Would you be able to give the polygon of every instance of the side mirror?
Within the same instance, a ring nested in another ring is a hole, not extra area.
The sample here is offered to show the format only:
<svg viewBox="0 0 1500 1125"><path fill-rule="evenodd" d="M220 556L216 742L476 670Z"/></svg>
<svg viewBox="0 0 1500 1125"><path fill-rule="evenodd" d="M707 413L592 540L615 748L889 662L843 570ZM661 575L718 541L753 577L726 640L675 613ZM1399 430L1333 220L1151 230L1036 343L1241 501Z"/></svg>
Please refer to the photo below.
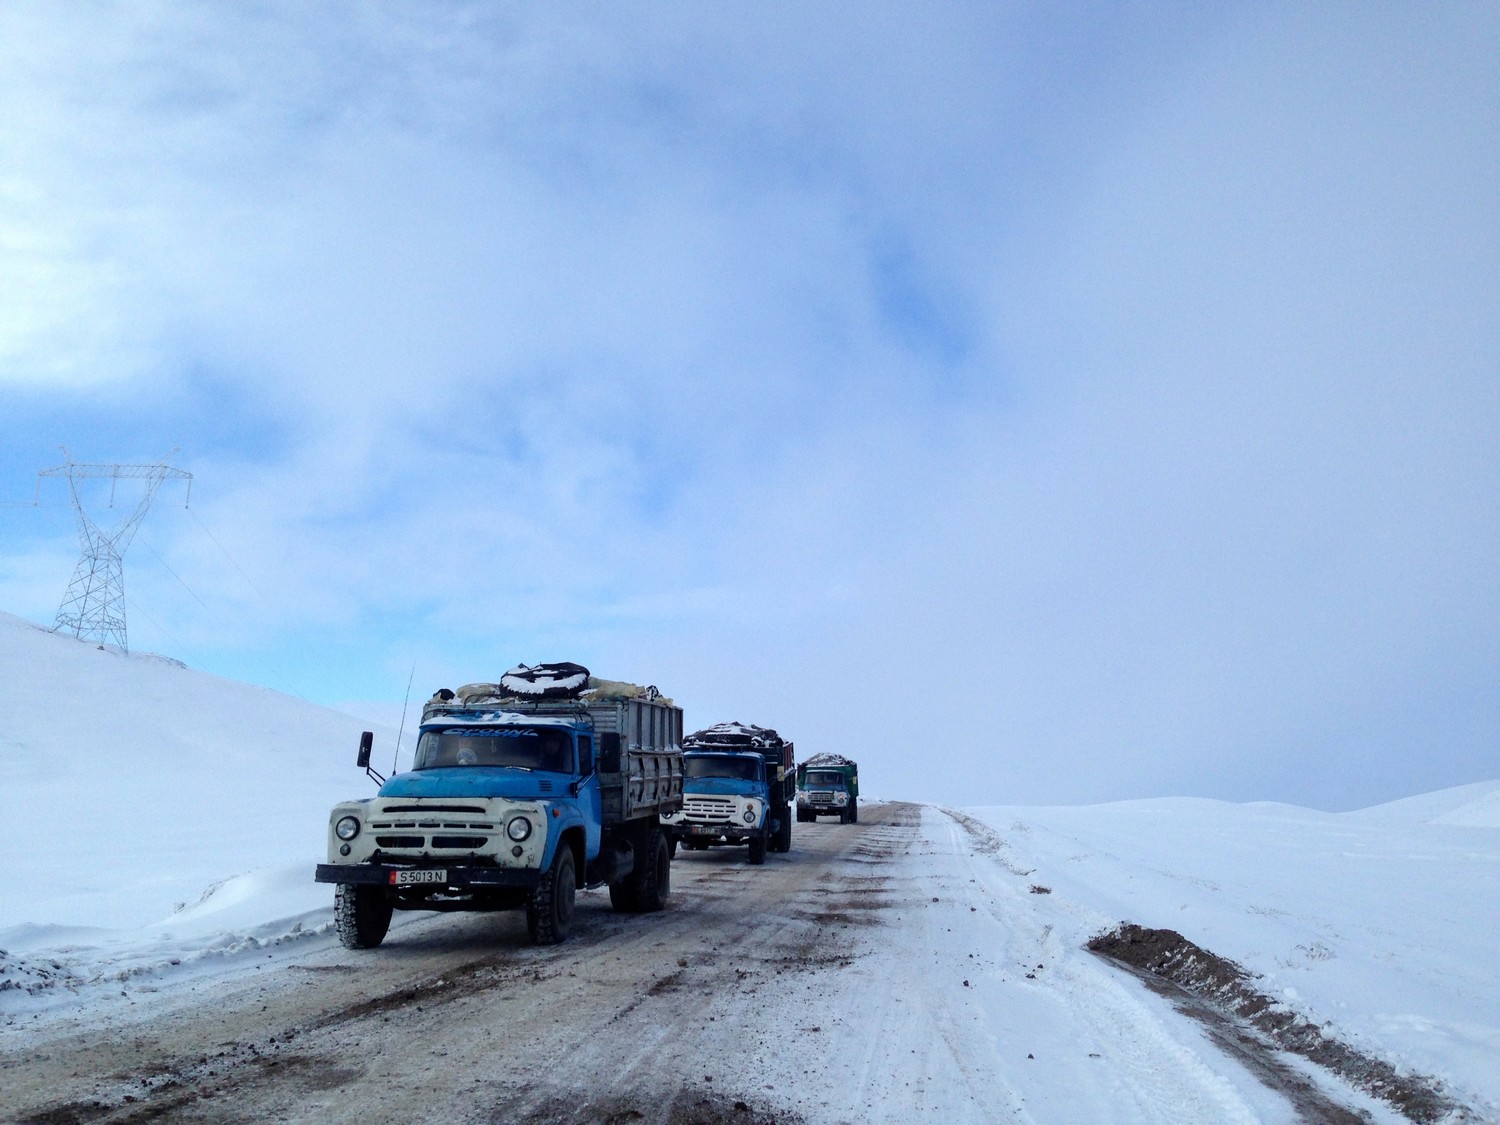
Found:
<svg viewBox="0 0 1500 1125"><path fill-rule="evenodd" d="M373 731L364 731L361 735L356 765L362 769L368 768L371 756L373 741Z"/></svg>

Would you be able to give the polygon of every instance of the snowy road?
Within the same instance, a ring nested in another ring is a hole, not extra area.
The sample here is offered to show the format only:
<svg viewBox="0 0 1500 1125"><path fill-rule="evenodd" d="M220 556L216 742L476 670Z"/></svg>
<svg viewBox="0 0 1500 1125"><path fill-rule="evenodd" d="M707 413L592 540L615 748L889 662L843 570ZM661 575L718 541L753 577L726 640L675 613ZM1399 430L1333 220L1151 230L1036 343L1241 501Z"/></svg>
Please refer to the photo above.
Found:
<svg viewBox="0 0 1500 1125"><path fill-rule="evenodd" d="M188 985L160 999L154 1019L109 1015L94 1027L9 1042L0 1058L0 1119L62 1123L99 1121L782 1122L1289 1122L1310 1117L1213 1046L1201 1027L1135 981L1057 935L1088 906L1039 892L996 835L932 808L893 803L863 808L861 825L797 825L792 853L749 868L740 849L678 854L670 908L661 916L616 916L601 893L583 894L574 939L561 947L531 947L520 914L434 917L398 928L381 950L360 954L324 947L274 971Z"/></svg>

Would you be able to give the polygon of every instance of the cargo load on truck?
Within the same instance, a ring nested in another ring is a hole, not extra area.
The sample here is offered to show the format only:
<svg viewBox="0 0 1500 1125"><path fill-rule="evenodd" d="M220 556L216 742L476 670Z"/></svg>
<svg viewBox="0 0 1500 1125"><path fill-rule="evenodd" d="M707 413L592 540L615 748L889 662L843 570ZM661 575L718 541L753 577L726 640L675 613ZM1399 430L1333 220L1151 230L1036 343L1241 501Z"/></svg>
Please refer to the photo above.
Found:
<svg viewBox="0 0 1500 1125"><path fill-rule="evenodd" d="M814 822L821 815L837 815L842 823L858 823L858 767L856 761L836 753L826 752L812 756L798 765L796 775L797 821Z"/></svg>
<svg viewBox="0 0 1500 1125"><path fill-rule="evenodd" d="M767 852L787 853L791 843L792 802L795 791L794 746L773 729L728 721L694 732L683 739L684 799L682 811L664 817L664 826L673 842L693 851L719 845L747 845L750 864L763 865Z"/></svg>
<svg viewBox="0 0 1500 1125"><path fill-rule="evenodd" d="M669 893L671 847L661 819L682 809L682 711L654 687L594 678L581 664L519 665L496 680L436 691L424 706L412 768L387 780L369 770L372 734L363 735L357 762L381 784L376 797L340 803L329 816L328 863L317 865L316 880L335 884L336 919L341 940L350 948L370 948L384 940L393 910L526 910L529 934L539 943L562 941L571 929L575 893L580 888L607 885L616 911L658 911Z"/></svg>

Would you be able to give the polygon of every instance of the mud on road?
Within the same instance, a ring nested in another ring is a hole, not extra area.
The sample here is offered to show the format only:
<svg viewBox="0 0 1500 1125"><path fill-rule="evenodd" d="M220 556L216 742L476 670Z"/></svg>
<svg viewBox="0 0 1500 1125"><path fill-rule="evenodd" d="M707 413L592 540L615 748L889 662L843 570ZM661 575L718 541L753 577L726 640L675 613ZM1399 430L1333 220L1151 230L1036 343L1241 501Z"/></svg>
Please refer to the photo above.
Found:
<svg viewBox="0 0 1500 1125"><path fill-rule="evenodd" d="M750 868L742 848L678 853L668 908L657 915L615 915L602 891L581 894L573 938L561 947L530 946L521 914L439 916L399 929L375 951L324 950L273 974L200 986L148 1023L122 1023L66 1035L0 1056L0 1120L51 1123L302 1121L739 1123L799 1121L794 1093L765 1080L756 1059L785 1035L785 1005L773 1002L797 978L849 963L846 932L870 924L889 903L882 862L912 844L921 813L915 805L869 806L860 825L798 824L791 853Z"/></svg>

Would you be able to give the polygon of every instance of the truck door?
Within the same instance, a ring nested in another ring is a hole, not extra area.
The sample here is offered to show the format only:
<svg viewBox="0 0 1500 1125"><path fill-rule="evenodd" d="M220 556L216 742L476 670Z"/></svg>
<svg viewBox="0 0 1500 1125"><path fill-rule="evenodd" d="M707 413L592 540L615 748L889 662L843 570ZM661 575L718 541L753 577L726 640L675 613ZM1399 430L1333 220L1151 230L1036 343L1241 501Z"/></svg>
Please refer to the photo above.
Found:
<svg viewBox="0 0 1500 1125"><path fill-rule="evenodd" d="M601 843L602 797L594 754L592 735L581 734L577 737L579 776L578 801L584 817L586 838L585 849L586 862L598 856Z"/></svg>

